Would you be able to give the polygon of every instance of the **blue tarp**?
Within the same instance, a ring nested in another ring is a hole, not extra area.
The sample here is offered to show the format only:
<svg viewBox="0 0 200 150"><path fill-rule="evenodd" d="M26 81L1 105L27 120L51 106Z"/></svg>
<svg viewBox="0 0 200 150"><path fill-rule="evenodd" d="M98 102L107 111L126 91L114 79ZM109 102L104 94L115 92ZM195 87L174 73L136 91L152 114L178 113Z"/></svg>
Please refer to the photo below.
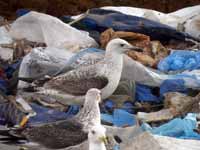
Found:
<svg viewBox="0 0 200 150"><path fill-rule="evenodd" d="M143 102L160 102L160 100L159 95L157 95L153 94L153 88L150 87L145 85L140 84L136 84L136 93L135 97L136 101Z"/></svg>
<svg viewBox="0 0 200 150"><path fill-rule="evenodd" d="M176 50L178 51L175 51L167 57L160 61L158 65L158 69L165 72L172 71L180 71L189 70L200 69L200 52L198 51L180 50Z"/></svg>
<svg viewBox="0 0 200 150"><path fill-rule="evenodd" d="M69 107L66 112L63 112L55 109L49 108L33 103L30 104L33 110L37 113L36 116L30 118L27 125L31 125L39 123L48 123L57 121L62 120L64 120L77 114L80 108L79 106L75 105L69 106ZM21 120L16 120L16 118L18 118L17 116L21 116L27 115L19 110L15 109L12 107L7 104L9 103L2 103L0 106L0 124L2 125L9 124L7 123L14 125L19 124L19 122L17 122ZM13 115L10 115L9 109L11 109L11 111L15 111L13 113Z"/></svg>
<svg viewBox="0 0 200 150"><path fill-rule="evenodd" d="M185 82L183 79L166 79L168 80L164 80L160 86L160 94L161 98L163 97L165 93L172 92L178 92L185 93L187 92L187 88L184 86Z"/></svg>
<svg viewBox="0 0 200 150"><path fill-rule="evenodd" d="M70 106L68 110L66 111L68 112L64 112L57 110L48 108L38 105L34 103L32 103L31 106L33 109L37 114L36 116L30 118L28 124L43 123L54 122L59 120L63 120L73 116L78 113L79 109L79 106L73 105L75 106Z"/></svg>
<svg viewBox="0 0 200 150"><path fill-rule="evenodd" d="M13 77L13 73L18 69L21 63L21 60L19 60L13 63L14 64L9 64L5 65L1 68L3 71L4 76L2 79L0 76L0 90L5 94L10 94L10 90L14 90L13 89L9 89L9 79Z"/></svg>
<svg viewBox="0 0 200 150"><path fill-rule="evenodd" d="M5 94L9 93L8 92L8 88L7 90L8 86L8 82L6 80L2 79L0 79L0 90Z"/></svg>
<svg viewBox="0 0 200 150"><path fill-rule="evenodd" d="M136 121L135 117L133 117L135 116L131 114L124 110L120 109L115 109L113 113L113 115L106 114L102 113L101 116L101 120L105 121L106 122L111 123L115 126L121 127L126 126L130 126L135 125Z"/></svg>
<svg viewBox="0 0 200 150"><path fill-rule="evenodd" d="M30 12L30 10L26 9L18 9L16 12L17 17L23 16L24 15Z"/></svg>
<svg viewBox="0 0 200 150"><path fill-rule="evenodd" d="M114 102L114 101L110 99L106 99L102 105L101 103L101 112L104 113L112 113L116 107L116 102ZM133 102L129 101L125 101L120 109L123 110L127 111L129 113L133 114L134 112L133 106Z"/></svg>
<svg viewBox="0 0 200 150"><path fill-rule="evenodd" d="M145 85L140 84L136 84L136 93L135 97L136 101L143 102L161 102L163 99L164 94L170 92L174 92L187 93L188 89L184 86L185 82L183 79L167 79L163 81L159 88L160 89L155 89L152 87ZM157 90L156 92L154 91Z"/></svg>
<svg viewBox="0 0 200 150"><path fill-rule="evenodd" d="M194 132L194 128L195 130L197 126L196 114L190 113L183 119L179 118L176 118L172 120L167 123L162 125L159 127L151 128L148 124L144 123L141 128L146 131L150 131L151 133L159 135L166 136L174 137L184 139L196 139L200 140L200 134Z"/></svg>
<svg viewBox="0 0 200 150"><path fill-rule="evenodd" d="M84 18L80 21L83 25L85 25L87 29L94 30L101 32L102 32L109 28L113 28L116 31L130 31L144 34L150 36L152 40L169 41L167 40L175 39L179 40L184 41L186 37L190 39L195 39L184 32L180 32L173 28L163 24L153 21L140 17L123 14L122 13L110 10L96 9L90 9L89 14Z"/></svg>

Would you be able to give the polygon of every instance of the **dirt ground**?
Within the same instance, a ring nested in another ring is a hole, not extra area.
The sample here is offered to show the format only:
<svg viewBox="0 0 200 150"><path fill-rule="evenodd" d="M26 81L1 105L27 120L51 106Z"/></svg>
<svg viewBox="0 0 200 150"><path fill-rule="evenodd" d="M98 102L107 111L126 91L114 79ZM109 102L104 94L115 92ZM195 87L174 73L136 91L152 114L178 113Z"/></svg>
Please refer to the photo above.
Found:
<svg viewBox="0 0 200 150"><path fill-rule="evenodd" d="M152 0L154 1L146 0L27 0L0 0L0 15L5 17L8 18L16 18L15 13L17 9L22 8L27 8L29 9L47 13L55 16L70 15L75 15L85 11L89 8L99 7L104 6L130 6L147 8L156 10L164 12L171 12L179 9L184 7L196 5L200 4L200 0Z"/></svg>

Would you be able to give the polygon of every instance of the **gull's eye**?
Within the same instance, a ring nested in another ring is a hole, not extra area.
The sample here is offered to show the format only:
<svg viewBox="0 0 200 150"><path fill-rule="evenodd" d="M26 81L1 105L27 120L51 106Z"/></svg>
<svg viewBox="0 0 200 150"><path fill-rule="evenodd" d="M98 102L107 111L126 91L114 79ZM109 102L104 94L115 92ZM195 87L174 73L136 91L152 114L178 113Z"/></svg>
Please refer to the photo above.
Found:
<svg viewBox="0 0 200 150"><path fill-rule="evenodd" d="M120 44L121 47L124 47L125 44Z"/></svg>
<svg viewBox="0 0 200 150"><path fill-rule="evenodd" d="M93 134L97 133L93 130L91 131L92 133Z"/></svg>

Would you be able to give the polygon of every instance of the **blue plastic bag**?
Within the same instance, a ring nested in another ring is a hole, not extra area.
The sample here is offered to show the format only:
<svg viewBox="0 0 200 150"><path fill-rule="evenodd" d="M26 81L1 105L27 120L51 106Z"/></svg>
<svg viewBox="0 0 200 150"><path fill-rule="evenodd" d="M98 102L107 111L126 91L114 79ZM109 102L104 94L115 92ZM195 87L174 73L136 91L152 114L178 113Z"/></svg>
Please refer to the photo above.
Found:
<svg viewBox="0 0 200 150"><path fill-rule="evenodd" d="M189 70L200 69L200 52L198 51L179 50L178 50L176 51L175 51L167 57L160 61L158 65L158 69L165 72L172 71L180 71Z"/></svg>
<svg viewBox="0 0 200 150"><path fill-rule="evenodd" d="M26 9L18 9L16 12L17 17L23 16L24 15L30 12L30 10Z"/></svg>
<svg viewBox="0 0 200 150"><path fill-rule="evenodd" d="M73 105L74 106L69 106L69 110L68 108L67 112L63 112L58 110L48 108L38 105L34 103L31 103L31 106L33 109L37 114L36 116L30 118L28 124L29 126L30 124L45 123L54 122L60 120L64 120L73 116L77 114L79 110L79 106Z"/></svg>
<svg viewBox="0 0 200 150"><path fill-rule="evenodd" d="M131 114L124 110L120 109L115 109L113 113L113 115L105 114L102 113L101 116L101 120L105 121L106 122L112 123L115 126L121 127L126 126L131 126L135 125L136 121L135 117L133 117L135 116Z"/></svg>
<svg viewBox="0 0 200 150"><path fill-rule="evenodd" d="M165 93L172 92L178 92L185 93L187 92L187 88L184 86L185 82L183 79L168 79L164 81L163 82L160 86L160 93L161 99Z"/></svg>
<svg viewBox="0 0 200 150"><path fill-rule="evenodd" d="M148 86L140 84L136 84L136 92L135 99L140 102L160 102L161 100L159 97L159 95L154 95L152 91L152 88Z"/></svg>
<svg viewBox="0 0 200 150"><path fill-rule="evenodd" d="M200 134L194 132L194 128L195 130L197 125L196 114L190 113L183 119L179 118L176 118L172 120L167 123L162 125L159 127L151 128L147 123L143 124L141 128L144 130L150 131L152 133L158 135L174 137L184 139L195 139L200 140Z"/></svg>

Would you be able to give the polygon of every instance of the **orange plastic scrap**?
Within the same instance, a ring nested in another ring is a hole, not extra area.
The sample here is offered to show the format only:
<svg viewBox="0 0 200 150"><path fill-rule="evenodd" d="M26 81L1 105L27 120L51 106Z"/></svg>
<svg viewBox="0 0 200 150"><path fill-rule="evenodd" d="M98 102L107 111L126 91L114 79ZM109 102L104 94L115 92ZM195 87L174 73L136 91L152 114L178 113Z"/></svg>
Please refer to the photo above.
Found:
<svg viewBox="0 0 200 150"><path fill-rule="evenodd" d="M154 60L151 56L141 53L132 51L129 51L128 54L128 56L135 60L136 60L142 63L143 65L151 67L156 67L157 62L156 62L155 58Z"/></svg>
<svg viewBox="0 0 200 150"><path fill-rule="evenodd" d="M121 38L127 41L133 45L144 48L144 49L148 49L144 51L146 51L150 50L151 45L150 42L150 37L143 34L131 32L117 31L116 33L113 29L109 28L111 29L108 29L101 34L100 39L101 47L105 49L106 46L109 41L115 38Z"/></svg>
<svg viewBox="0 0 200 150"><path fill-rule="evenodd" d="M27 123L29 119L29 117L25 116L24 116L21 121L20 123L20 127L24 127Z"/></svg>

